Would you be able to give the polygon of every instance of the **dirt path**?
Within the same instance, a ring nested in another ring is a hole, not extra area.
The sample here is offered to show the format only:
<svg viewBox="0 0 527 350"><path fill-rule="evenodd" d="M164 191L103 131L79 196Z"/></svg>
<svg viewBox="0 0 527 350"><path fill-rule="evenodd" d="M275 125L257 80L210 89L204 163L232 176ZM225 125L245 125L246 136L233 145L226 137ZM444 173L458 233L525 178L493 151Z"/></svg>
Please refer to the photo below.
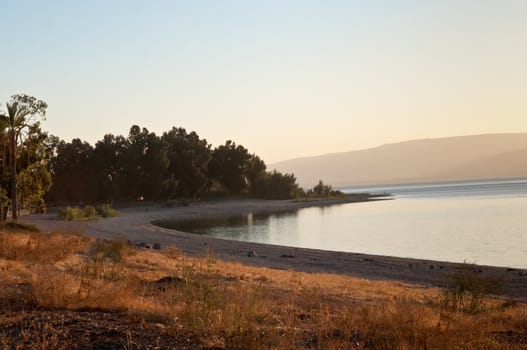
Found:
<svg viewBox="0 0 527 350"><path fill-rule="evenodd" d="M160 228L151 224L152 221L170 218L186 219L247 214L273 213L296 210L305 207L349 203L349 198L336 201L306 202L263 200L238 200L199 202L187 207L164 208L156 206L123 209L118 217L89 222L66 222L56 220L54 214L42 215L34 215L23 217L23 221L37 225L45 232L62 231L78 232L94 237L108 239L124 238L136 242L159 243L163 247L174 244L183 253L194 256L203 256L209 251L213 251L215 256L221 259L251 265L308 272L317 272L343 274L369 279L391 280L431 286L443 286L447 274L462 268L461 264L413 259L380 256L289 247L255 243L226 240ZM482 266L473 266L474 271L483 275L498 276L505 280L506 286L503 294L527 302L527 270Z"/></svg>

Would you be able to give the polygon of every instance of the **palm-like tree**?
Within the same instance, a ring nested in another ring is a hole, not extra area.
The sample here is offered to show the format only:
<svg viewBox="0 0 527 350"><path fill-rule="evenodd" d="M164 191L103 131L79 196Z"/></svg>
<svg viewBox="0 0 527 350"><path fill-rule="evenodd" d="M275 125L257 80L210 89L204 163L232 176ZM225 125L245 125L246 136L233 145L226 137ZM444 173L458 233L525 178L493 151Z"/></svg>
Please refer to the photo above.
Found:
<svg viewBox="0 0 527 350"><path fill-rule="evenodd" d="M12 96L10 101L6 105L8 113L0 117L1 123L7 123L7 134L10 159L11 195L12 207L12 219L16 222L18 218L17 201L17 182L16 173L17 167L16 156L17 144L21 137L23 130L30 127L36 123L35 117L39 116L44 117L46 111L47 105L44 101L39 100L32 96L23 94Z"/></svg>
<svg viewBox="0 0 527 350"><path fill-rule="evenodd" d="M4 171L8 168L6 156L7 154L7 136L6 132L8 124L8 120L7 116L0 114L0 169ZM0 185L0 222L4 223L7 213L8 202L7 193L6 189L2 188L1 182Z"/></svg>

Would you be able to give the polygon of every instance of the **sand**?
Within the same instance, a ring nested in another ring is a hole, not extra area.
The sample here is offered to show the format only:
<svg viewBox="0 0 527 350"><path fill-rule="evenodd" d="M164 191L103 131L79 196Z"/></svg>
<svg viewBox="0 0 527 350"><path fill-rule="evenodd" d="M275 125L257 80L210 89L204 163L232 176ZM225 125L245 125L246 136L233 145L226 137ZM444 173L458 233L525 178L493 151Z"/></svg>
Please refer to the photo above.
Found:
<svg viewBox="0 0 527 350"><path fill-rule="evenodd" d="M23 216L21 221L37 225L43 232L77 232L101 239L126 239L134 242L159 243L163 248L174 244L183 253L193 256L203 256L212 251L217 258L229 261L234 261L249 265L308 272L342 274L373 280L388 280L427 286L444 286L447 275L467 266L454 263L330 251L226 240L161 228L152 224L153 221L165 219L187 219L237 215L251 213L256 214L292 211L307 207L333 205L354 205L346 203L366 200L364 198L342 198L342 199L307 202L300 202L288 200L229 200L194 202L189 206L167 208L157 205L120 209L120 216L88 222L67 222L57 220L55 214ZM504 296L527 302L527 270L486 266L470 266L476 273L491 276L498 276L505 280ZM253 251L257 254L248 254Z"/></svg>

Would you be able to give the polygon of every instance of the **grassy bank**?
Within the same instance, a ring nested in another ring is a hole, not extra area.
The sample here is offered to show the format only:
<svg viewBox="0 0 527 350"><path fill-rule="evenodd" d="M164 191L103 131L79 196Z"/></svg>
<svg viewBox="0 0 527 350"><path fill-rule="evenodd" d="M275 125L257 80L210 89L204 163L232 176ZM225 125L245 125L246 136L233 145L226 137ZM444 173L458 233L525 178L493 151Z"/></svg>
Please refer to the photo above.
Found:
<svg viewBox="0 0 527 350"><path fill-rule="evenodd" d="M447 291L389 282L376 282L338 275L312 274L252 267L217 260L212 252L205 253L203 258L188 258L172 246L160 252L134 248L121 241L97 241L74 234L42 234L31 232L1 232L0 237L0 329L0 348L89 348L98 340L100 346L129 349L151 348L226 349L524 349L527 342L527 309L525 305L501 299L490 299L483 290L477 295L480 281L460 278Z"/></svg>

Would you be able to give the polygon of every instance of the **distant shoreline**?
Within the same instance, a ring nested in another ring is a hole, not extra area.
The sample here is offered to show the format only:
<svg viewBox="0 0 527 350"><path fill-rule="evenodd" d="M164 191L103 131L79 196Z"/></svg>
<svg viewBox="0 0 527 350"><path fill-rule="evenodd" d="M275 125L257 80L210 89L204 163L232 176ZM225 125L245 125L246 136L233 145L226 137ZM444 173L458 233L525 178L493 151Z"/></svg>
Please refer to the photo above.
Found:
<svg viewBox="0 0 527 350"><path fill-rule="evenodd" d="M127 239L133 242L160 243L162 247L173 244L182 252L191 256L203 256L211 250L217 258L227 261L233 261L255 266L318 273L343 274L373 280L388 280L430 286L444 286L446 275L461 268L463 264L418 259L404 258L290 247L222 239L161 228L151 223L168 218L192 219L222 216L242 215L250 212L255 214L276 213L312 207L378 200L374 198L360 200L347 197L325 201L299 202L288 200L249 200L251 199L195 202L191 205L171 208L153 206L122 209L119 217L89 222L67 222L55 220L53 214L24 216L22 221L37 225L45 232L67 231L83 233L93 237L107 239ZM527 270L487 266L474 266L477 272L485 275L502 276L508 283L503 295L527 302Z"/></svg>
<svg viewBox="0 0 527 350"><path fill-rule="evenodd" d="M433 181L423 181L401 180L399 183L396 179L394 182L384 183L368 183L349 185L337 185L334 187L338 190L372 188L387 188L389 189L398 187L413 186L424 186L422 187L431 186L443 185L466 184L485 184L517 182L527 182L527 176L520 176L518 177L508 177L486 178L462 179L445 179Z"/></svg>

